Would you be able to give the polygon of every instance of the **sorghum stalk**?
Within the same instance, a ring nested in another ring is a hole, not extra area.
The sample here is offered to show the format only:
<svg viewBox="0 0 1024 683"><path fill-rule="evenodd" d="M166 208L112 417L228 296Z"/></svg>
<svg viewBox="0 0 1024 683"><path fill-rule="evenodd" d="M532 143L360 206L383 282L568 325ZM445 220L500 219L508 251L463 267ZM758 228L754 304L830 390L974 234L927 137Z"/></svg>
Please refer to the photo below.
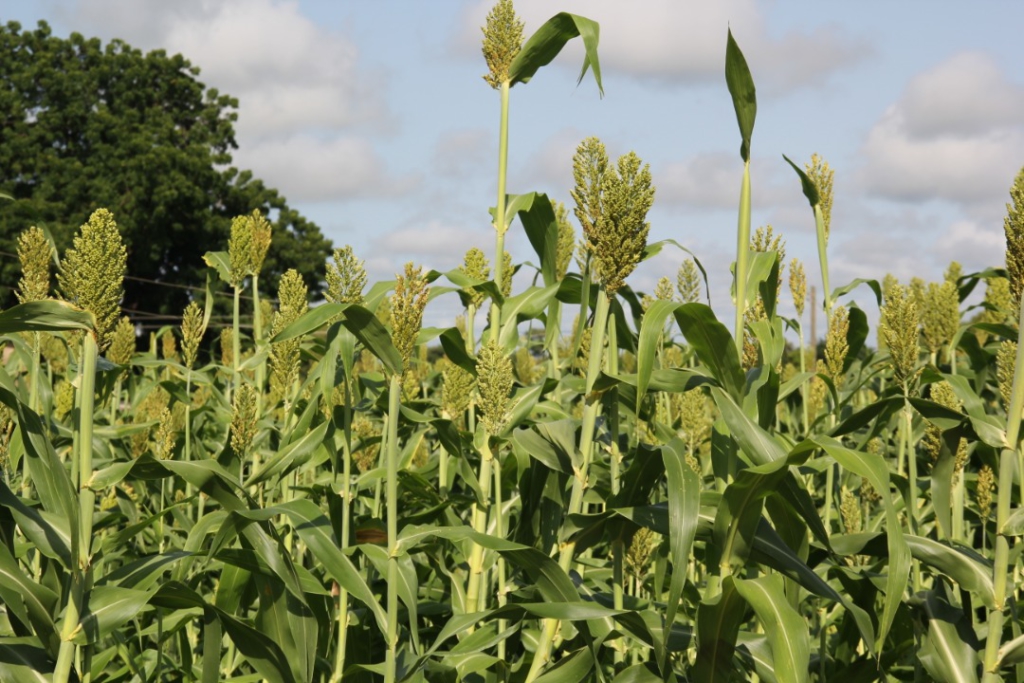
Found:
<svg viewBox="0 0 1024 683"><path fill-rule="evenodd" d="M601 287L598 294L588 365L584 395L586 402L584 410L580 444L581 466L575 473L567 515L578 514L581 510L593 448L595 427L600 407L600 400L591 396L592 390L600 372L605 336L609 315L609 299L605 288ZM550 658L550 650L560 620L554 619L544 619L543 628L526 681L530 683L535 680ZM561 546L559 561L561 568L568 573L574 556L575 542L565 541Z"/></svg>
<svg viewBox="0 0 1024 683"><path fill-rule="evenodd" d="M62 262L58 280L66 299L91 312L95 320L95 329L84 334L80 362L80 382L78 395L79 419L74 435L73 481L78 487L79 516L77 529L71 529L79 538L77 545L73 543L71 594L65 613L60 646L53 679L54 683L67 683L75 647L71 639L81 627L80 618L85 608L85 597L92 584L91 570L92 526L95 503L95 493L90 486L93 474L92 451L96 365L100 348L106 348L119 313L126 267L126 251L112 215L106 209L98 209L82 227ZM91 648L87 646L82 651L82 679L89 680L91 665Z"/></svg>
<svg viewBox="0 0 1024 683"><path fill-rule="evenodd" d="M742 353L745 324L744 323L747 302L746 285L749 251L751 212L750 166L749 158L744 161L744 170L741 188L739 208L737 239L737 252L735 282L736 298L736 313L734 337L736 341L741 363L743 359Z"/></svg>
<svg viewBox="0 0 1024 683"><path fill-rule="evenodd" d="M349 536L351 529L351 446L352 423L351 394L347 373L344 382L342 470L341 474L342 522L340 545L343 552L349 545ZM349 618L349 595L346 589L340 587L337 620L338 637L335 656L334 668L329 683L340 683L344 671L347 642L347 630ZM338 473L335 471L335 485L338 485Z"/></svg>
<svg viewBox="0 0 1024 683"><path fill-rule="evenodd" d="M385 681L396 681L396 673L398 638L398 558L397 554L398 536L397 528L398 518L398 483L397 479L399 448L398 439L398 419L400 412L401 386L401 374L392 374L389 386L389 404L387 420L386 491L388 548L387 581L387 649L385 667Z"/></svg>
<svg viewBox="0 0 1024 683"><path fill-rule="evenodd" d="M16 294L20 303L42 300L48 297L50 285L50 245L43 231L34 226L19 234L17 251L22 271L22 277L19 281ZM29 408L39 413L40 332L32 332L32 349L30 371L30 383Z"/></svg>
<svg viewBox="0 0 1024 683"><path fill-rule="evenodd" d="M499 435L507 422L509 406L509 397L513 383L513 369L511 361L496 342L490 341L480 349L478 365L478 388L480 396L480 414L484 435L480 451L481 462L479 475L480 499L473 507L473 529L480 534L487 533L489 514L492 508L490 500L493 473L496 458L490 444L491 438ZM480 594L483 578L484 547L474 542L469 561L470 574L466 594L466 613L473 613L483 606Z"/></svg>
<svg viewBox="0 0 1024 683"><path fill-rule="evenodd" d="M488 15L483 29L482 51L490 72L483 78L491 87L500 90L499 154L498 159L497 198L494 225L496 232L494 264L494 282L500 284L503 278L504 237L508 227L505 217L508 140L509 95L511 86L510 66L522 47L522 33L524 24L516 16L511 0L499 0ZM490 312L491 339L497 341L500 327L500 305L492 300Z"/></svg>
<svg viewBox="0 0 1024 683"><path fill-rule="evenodd" d="M983 683L991 683L1002 680L995 668L1002 637L1007 599L1007 586L1010 567L1009 558L1009 540L1002 530L1010 514L1014 474L1020 454L1019 447L1021 415L1024 410L1024 298L1021 293L1024 288L1024 169L1016 177L1010 191L1013 203L1007 205L1008 213L1004 221L1006 241L1006 266L1012 299L1017 310L1018 326L1017 352L1007 411L1006 446L1000 453L997 492L995 555L993 571L995 603L988 616L988 634L984 657L984 672Z"/></svg>
<svg viewBox="0 0 1024 683"><path fill-rule="evenodd" d="M609 323L610 298L624 285L626 277L635 269L645 249L650 226L645 218L653 203L655 192L648 168L633 151L619 158L616 168L606 168L604 145L592 137L581 144L574 159L576 214L583 225L594 270L600 279L584 392L585 402L580 445L581 465L575 473L567 515L581 513L592 458L596 424L601 402L599 398L592 395L605 355L604 344ZM550 657L550 651L559 620L547 619L526 679L527 683L534 681ZM567 541L562 544L559 561L562 569L568 573L574 556L575 542Z"/></svg>
<svg viewBox="0 0 1024 683"><path fill-rule="evenodd" d="M611 492L615 495L620 491L620 478L621 454L619 448L619 418L617 389L613 388L609 392L610 413L608 417L611 442L610 462ZM625 547L622 537L617 537L612 541L613 577L613 607L618 610L623 609L623 588L624 574L623 567ZM609 374L616 375L618 371L618 348L615 315L610 313L607 332L608 344L606 364ZM616 647L614 657L616 664L624 660L624 647ZM620 645L624 645L624 641L620 639Z"/></svg>

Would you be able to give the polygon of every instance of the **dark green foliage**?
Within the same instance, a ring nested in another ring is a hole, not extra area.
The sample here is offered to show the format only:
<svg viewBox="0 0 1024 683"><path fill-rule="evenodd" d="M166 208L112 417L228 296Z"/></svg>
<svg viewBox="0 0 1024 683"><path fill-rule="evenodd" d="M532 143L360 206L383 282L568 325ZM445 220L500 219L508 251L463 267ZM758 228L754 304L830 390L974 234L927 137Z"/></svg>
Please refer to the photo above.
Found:
<svg viewBox="0 0 1024 683"><path fill-rule="evenodd" d="M264 288L276 289L277 276L293 266L313 290L318 292L331 246L317 227L287 205L286 199L247 172L231 167L231 150L237 148L234 130L237 100L199 82L199 69L182 56L158 50L145 54L117 39L105 45L76 33L65 39L53 36L45 22L29 32L13 21L0 29L0 104L0 190L15 200L0 204L0 250L15 253L17 234L33 224L50 229L62 253L75 231L98 206L112 211L128 249L128 272L134 277L201 286L205 270L201 254L224 247L232 217L260 209L274 220L274 240L265 265ZM179 314L187 301L187 291L130 280L125 283L125 308ZM1 281L14 283L19 275L17 260L5 259L0 262ZM0 291L4 305L14 304L13 290Z"/></svg>

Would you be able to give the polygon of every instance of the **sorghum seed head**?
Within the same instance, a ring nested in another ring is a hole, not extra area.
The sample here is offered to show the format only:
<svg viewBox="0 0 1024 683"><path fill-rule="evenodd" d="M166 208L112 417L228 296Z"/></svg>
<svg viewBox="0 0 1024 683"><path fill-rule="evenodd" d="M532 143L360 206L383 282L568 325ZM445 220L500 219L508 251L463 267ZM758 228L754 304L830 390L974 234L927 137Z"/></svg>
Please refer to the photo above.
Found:
<svg viewBox="0 0 1024 683"><path fill-rule="evenodd" d="M421 275L422 269L414 266L411 262L406 264L404 274L396 275L396 284L394 292L390 298L394 345L402 357L404 370L409 370L415 344L421 328L423 315L429 293L426 278Z"/></svg>
<svg viewBox="0 0 1024 683"><path fill-rule="evenodd" d="M176 361L177 357L177 345L175 335L171 329L166 329L161 336L161 357L166 360Z"/></svg>
<svg viewBox="0 0 1024 683"><path fill-rule="evenodd" d="M19 303L42 300L49 296L50 284L50 270L52 250L50 244L42 230L37 227L33 226L19 234L17 251L22 271L22 275L16 292Z"/></svg>
<svg viewBox="0 0 1024 683"><path fill-rule="evenodd" d="M699 301L700 297L700 283L701 279L696 264L693 259L688 258L682 262L677 273L677 288L680 298L683 303L693 303Z"/></svg>
<svg viewBox="0 0 1024 683"><path fill-rule="evenodd" d="M230 444L234 453L240 459L245 460L250 450L256 435L258 418L257 411L257 392L252 386L246 383L242 383L235 392L232 403L232 418L230 426Z"/></svg>
<svg viewBox="0 0 1024 683"><path fill-rule="evenodd" d="M1003 400L1005 407L1009 407L1011 399L1013 378L1015 369L1017 350L1017 343L1012 340L1004 340L1000 344L997 354L997 378L1000 395Z"/></svg>
<svg viewBox="0 0 1024 683"><path fill-rule="evenodd" d="M471 278L482 281L487 281L490 277L490 270L488 261L484 253L481 249L474 247L468 250L464 257L464 264L458 268L462 273ZM470 302L474 307L479 308L485 299L485 295L482 291L473 289L463 290L469 298Z"/></svg>
<svg viewBox="0 0 1024 683"><path fill-rule="evenodd" d="M187 306L184 312L181 325L183 360L186 368L192 368L196 361L198 350L203 334L203 312L197 301L192 301Z"/></svg>
<svg viewBox="0 0 1024 683"><path fill-rule="evenodd" d="M805 165L805 171L817 188L819 196L819 201L823 219L826 244L830 236L830 223L832 207L834 171L824 159L815 153L812 157L810 163Z"/></svg>
<svg viewBox="0 0 1024 683"><path fill-rule="evenodd" d="M107 358L113 363L124 366L129 364L136 349L136 336L134 327L127 316L123 316L119 321L112 334L110 347L107 352Z"/></svg>
<svg viewBox="0 0 1024 683"><path fill-rule="evenodd" d="M563 203L552 200L552 205L558 227L558 240L556 250L556 261L555 265L556 279L560 281L565 277L572 258L576 242L575 230L568 218L568 212Z"/></svg>
<svg viewBox="0 0 1024 683"><path fill-rule="evenodd" d="M475 382L474 375L446 359L440 359L443 361L442 368L442 406L445 413L453 420L463 415L468 408Z"/></svg>
<svg viewBox="0 0 1024 683"><path fill-rule="evenodd" d="M977 480L976 499L980 517L984 520L988 519L991 511L992 503L992 494L995 488L995 476L993 471L988 465L984 465L979 471Z"/></svg>
<svg viewBox="0 0 1024 683"><path fill-rule="evenodd" d="M510 395L513 384L513 370L512 363L498 344L491 340L480 349L478 357L478 390L480 397L480 405L481 421L487 433L493 436L501 432L508 420L511 401Z"/></svg>
<svg viewBox="0 0 1024 683"><path fill-rule="evenodd" d="M825 372L832 380L837 390L841 388L844 378L843 368L849 349L847 338L849 331L849 319L847 309L843 306L838 306L833 310L829 325L826 341L825 356Z"/></svg>
<svg viewBox="0 0 1024 683"><path fill-rule="evenodd" d="M230 284L234 287L239 288L252 271L254 244L253 226L249 216L243 215L232 219L228 245L230 276Z"/></svg>
<svg viewBox="0 0 1024 683"><path fill-rule="evenodd" d="M503 251L501 281L499 284L499 289L502 295L507 298L511 295L512 287L512 280L514 272L512 265L511 255L507 251Z"/></svg>
<svg viewBox="0 0 1024 683"><path fill-rule="evenodd" d="M233 329L229 327L225 327L221 331L219 338L221 364L226 367L231 368L234 362L233 345Z"/></svg>
<svg viewBox="0 0 1024 683"><path fill-rule="evenodd" d="M517 17L511 0L498 0L487 16L486 23L482 30L484 35L482 49L489 71L483 78L493 88L499 88L503 82L510 80L509 71L512 63L522 48L524 23Z"/></svg>
<svg viewBox="0 0 1024 683"><path fill-rule="evenodd" d="M1024 287L1024 168L1016 176L1010 189L1011 203L1006 205L1007 214L1004 220L1004 229L1006 245L1005 260L1014 311L1018 310L1020 306L1021 294Z"/></svg>
<svg viewBox="0 0 1024 683"><path fill-rule="evenodd" d="M922 331L926 346L930 352L935 353L945 348L952 340L958 330L960 321L959 302L959 291L953 282L947 280L942 283L929 283L925 293L924 306L921 312Z"/></svg>
<svg viewBox="0 0 1024 683"><path fill-rule="evenodd" d="M257 208L247 217L250 223L251 239L251 247L250 266L252 275L258 276L261 270L272 241L272 226Z"/></svg>
<svg viewBox="0 0 1024 683"><path fill-rule="evenodd" d="M890 353L890 364L892 368L894 380L905 390L914 373L918 358L918 311L913 299L901 285L895 285L892 289L889 297L883 306L881 318L885 343Z"/></svg>
<svg viewBox="0 0 1024 683"><path fill-rule="evenodd" d="M646 247L650 225L645 218L653 203L655 193L648 165L643 165L636 153L630 152L618 159L617 166L603 174L601 189L601 215L595 228L588 236L588 246L594 258L595 272L609 295L613 295L625 284L625 280L638 264Z"/></svg>
<svg viewBox="0 0 1024 683"><path fill-rule="evenodd" d="M120 313L120 303L123 296L123 281L126 270L127 254L112 213L105 209L98 209L90 217L87 223L83 224L61 263L58 281L65 299L92 313L96 322L96 341L100 351L105 351Z"/></svg>
<svg viewBox="0 0 1024 683"><path fill-rule="evenodd" d="M364 263L355 256L351 246L347 245L343 248L334 250L333 257L334 264L328 264L326 276L328 287L325 297L328 302L339 303L363 304L363 293L367 280Z"/></svg>
<svg viewBox="0 0 1024 683"><path fill-rule="evenodd" d="M675 292L671 281L668 277L663 277L658 280L655 288L654 295L657 300L665 301L669 301L673 300Z"/></svg>
<svg viewBox="0 0 1024 683"><path fill-rule="evenodd" d="M791 261L790 267L789 284L791 295L792 295L798 318L802 318L806 302L806 276L802 262L798 259L794 257Z"/></svg>
<svg viewBox="0 0 1024 683"><path fill-rule="evenodd" d="M858 499L848 489L844 487L841 494L841 499L840 510L846 533L848 534L859 533L862 527L862 518L860 505Z"/></svg>

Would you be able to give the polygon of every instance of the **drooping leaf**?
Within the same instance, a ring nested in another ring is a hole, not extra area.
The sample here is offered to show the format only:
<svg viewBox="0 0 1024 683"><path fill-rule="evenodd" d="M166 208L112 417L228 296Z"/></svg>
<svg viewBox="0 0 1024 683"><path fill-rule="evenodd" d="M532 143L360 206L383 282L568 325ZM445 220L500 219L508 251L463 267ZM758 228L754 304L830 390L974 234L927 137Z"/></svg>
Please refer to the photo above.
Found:
<svg viewBox="0 0 1024 683"><path fill-rule="evenodd" d="M600 94L604 94L601 76L598 48L600 29L598 23L581 16L560 12L543 24L525 43L509 69L510 85L529 82L538 70L552 61L569 41L578 36L582 38L585 51L585 57L577 83L581 82L588 69L592 69Z"/></svg>

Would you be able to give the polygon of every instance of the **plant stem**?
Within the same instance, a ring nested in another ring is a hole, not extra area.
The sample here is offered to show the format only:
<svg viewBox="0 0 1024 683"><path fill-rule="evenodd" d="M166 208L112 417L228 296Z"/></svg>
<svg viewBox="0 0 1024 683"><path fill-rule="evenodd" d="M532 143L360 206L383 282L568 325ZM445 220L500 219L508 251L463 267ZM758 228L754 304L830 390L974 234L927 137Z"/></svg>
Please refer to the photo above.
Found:
<svg viewBox="0 0 1024 683"><path fill-rule="evenodd" d="M736 301L735 338L740 360L742 361L743 346L744 320L746 309L746 283L749 252L751 197L749 159L744 164L744 169L740 199L737 236L737 252L735 280Z"/></svg>
<svg viewBox="0 0 1024 683"><path fill-rule="evenodd" d="M500 85L501 103L499 141L498 179L496 207L494 225L496 232L494 267L494 281L499 287L503 277L504 263L504 237L508 226L505 220L507 163L508 149L508 120L510 83L505 81ZM492 299L490 311L490 338L495 342L499 340L500 322L500 305Z"/></svg>
<svg viewBox="0 0 1024 683"><path fill-rule="evenodd" d="M92 476L92 443L95 390L95 380L98 349L95 337L90 333L85 333L83 342L81 360L79 400L79 418L76 431L76 456L73 462L73 470L78 476L72 480L78 485L79 516L77 529L71 530L78 535L78 544L72 544L72 571L70 597L66 608L58 657L53 677L54 683L68 683L75 646L71 639L80 627L80 618L85 609L85 595L89 588L91 558L92 524L96 493L89 487Z"/></svg>
<svg viewBox="0 0 1024 683"><path fill-rule="evenodd" d="M1010 514L1014 473L1019 443L1021 416L1024 405L1024 298L1022 298L1018 315L1018 342L1014 375L1012 383L1011 396L1007 412L1006 446L1000 453L997 489L997 508L995 544L995 558L993 571L995 606L988 611L988 633L984 656L983 683L994 683L1002 679L995 667L1001 644L1007 597L1007 581L1009 573L1009 538L1001 532Z"/></svg>
<svg viewBox="0 0 1024 683"><path fill-rule="evenodd" d="M600 372L604 353L603 349L606 329L608 324L610 302L606 290L602 286L599 291L592 335L584 393L586 404L584 409L580 448L581 464L575 475L567 515L580 514L593 448L596 422L600 407L600 399L591 396L592 390ZM544 619L541 635L525 683L531 683L539 676L541 671L550 658L550 651L559 622L557 619ZM575 542L565 540L561 545L559 562L562 569L568 573L571 566L574 554Z"/></svg>
<svg viewBox="0 0 1024 683"><path fill-rule="evenodd" d="M832 300L829 279L827 252L827 237L825 233L824 220L820 204L814 205L814 211L816 227L819 262L822 277L823 289L823 300L827 323L831 321Z"/></svg>
<svg viewBox="0 0 1024 683"><path fill-rule="evenodd" d="M232 361L232 385L236 391L240 382L240 375L239 371L241 347L240 342L240 286L234 286L233 310ZM231 397L229 391L228 400L230 401Z"/></svg>
<svg viewBox="0 0 1024 683"><path fill-rule="evenodd" d="M401 379L399 375L393 374L390 381L389 394L389 405L387 421L388 439L386 465L387 478L386 493L388 548L387 583L387 650L385 666L385 681L396 681L396 673L398 638L398 559L397 555L398 491L398 420L400 411Z"/></svg>
<svg viewBox="0 0 1024 683"><path fill-rule="evenodd" d="M481 500L474 503L472 511L472 522L474 531L484 535L487 531L488 514L490 507L490 494L494 456L489 444L489 435L485 435L480 451L481 459L479 478ZM466 593L466 613L474 613L482 607L480 599L480 588L482 581L484 554L484 547L474 541L468 564L470 573Z"/></svg>
<svg viewBox="0 0 1024 683"><path fill-rule="evenodd" d="M340 480L342 503L342 524L340 544L343 553L349 545L351 510L351 425L352 421L351 396L349 381L347 375L344 381L342 464ZM339 586L339 599L337 619L338 638L333 671L329 683L340 683L344 671L347 643L347 630L349 618L349 595L347 590ZM338 484L338 473L336 469L335 474L335 483Z"/></svg>

